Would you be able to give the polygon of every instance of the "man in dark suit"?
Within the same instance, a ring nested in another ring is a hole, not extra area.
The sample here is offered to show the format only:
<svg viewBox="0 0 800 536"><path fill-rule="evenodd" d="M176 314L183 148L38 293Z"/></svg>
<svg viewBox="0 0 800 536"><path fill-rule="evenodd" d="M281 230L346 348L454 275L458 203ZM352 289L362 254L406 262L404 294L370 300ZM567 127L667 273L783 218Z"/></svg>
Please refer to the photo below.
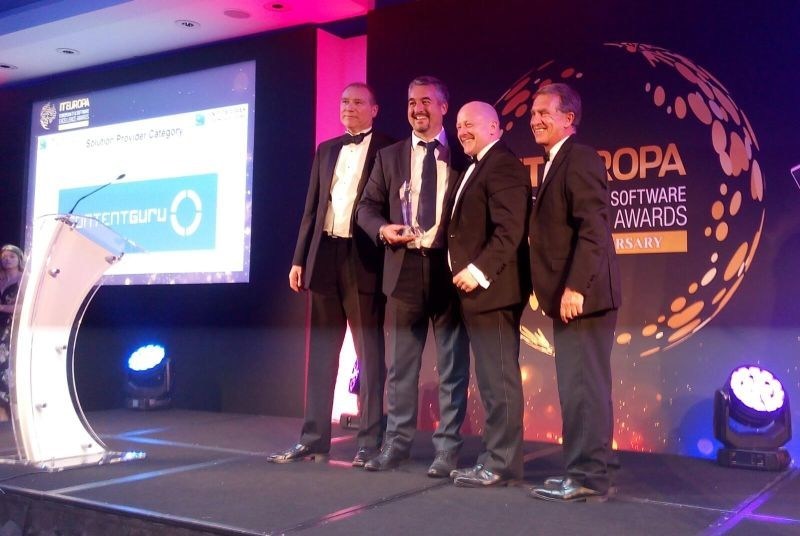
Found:
<svg viewBox="0 0 800 536"><path fill-rule="evenodd" d="M379 455L364 466L368 470L377 471L395 468L408 457L417 424L418 404L418 383L422 356L430 322L435 335L439 381L439 424L433 435L436 456L428 471L428 476L445 478L455 468L462 441L460 430L466 411L469 365L468 340L460 316L459 304L447 264L444 231L449 214L449 202L462 166L458 160L460 151L454 150L443 129L443 117L448 109L448 90L441 81L432 77L419 77L412 81L408 90L408 119L413 132L409 138L379 151L370 179L359 204L357 222L375 241L386 245L382 291L387 295L388 411L386 438Z"/></svg>
<svg viewBox="0 0 800 536"><path fill-rule="evenodd" d="M519 362L521 315L530 294L527 237L527 228L530 209L530 177L522 163L502 143L497 111L487 102L470 102L462 107L457 116L458 137L466 154L474 159L458 185L447 233L447 243L454 284L458 289L464 318L475 360L475 373L486 416L483 437L485 450L474 467L452 471L456 486L481 487L503 485L523 478L523 396Z"/></svg>
<svg viewBox="0 0 800 536"><path fill-rule="evenodd" d="M310 315L306 381L305 417L299 443L288 450L269 455L268 462L285 463L304 459L327 460L331 442L331 414L340 352L349 321L359 366L359 418L358 449L352 464L360 467L377 453L381 435L385 370L383 329L384 299L380 291L383 251L355 223L355 208L362 194L378 150L393 141L371 128L378 109L373 91L364 83L352 83L344 89L340 103L340 119L346 130L345 135L321 143L314 158L306 202L289 276L289 285L294 292L310 289Z"/></svg>
<svg viewBox="0 0 800 536"><path fill-rule="evenodd" d="M535 93L530 125L536 142L545 148L548 160L532 211L530 223L531 269L534 291L545 313L553 319L556 370L563 424L563 446L567 475L546 479L544 486L532 489L532 496L546 500L565 501L606 500L610 484L608 465L611 455L613 424L610 358L618 309L621 303L620 276L611 230L608 187L605 166L593 148L576 143L572 137L581 118L581 102L578 93L565 84L556 83L542 87Z"/></svg>

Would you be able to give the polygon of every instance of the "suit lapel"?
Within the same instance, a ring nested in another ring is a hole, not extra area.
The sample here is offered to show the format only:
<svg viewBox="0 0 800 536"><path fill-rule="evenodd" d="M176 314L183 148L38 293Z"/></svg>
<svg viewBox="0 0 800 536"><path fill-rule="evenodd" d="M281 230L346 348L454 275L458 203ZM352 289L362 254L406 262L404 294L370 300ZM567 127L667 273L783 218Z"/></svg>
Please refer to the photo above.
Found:
<svg viewBox="0 0 800 536"><path fill-rule="evenodd" d="M401 183L407 181L410 183L411 179L410 171L412 154L412 142L410 137L405 140L402 151L400 152L399 157L398 168L400 173Z"/></svg>
<svg viewBox="0 0 800 536"><path fill-rule="evenodd" d="M447 163L448 167L448 173L447 186L444 201L446 205L452 208L452 203L456 190L465 170L464 162L466 157L463 152L460 143L449 134L445 133L447 139L449 155L449 159Z"/></svg>
<svg viewBox="0 0 800 536"><path fill-rule="evenodd" d="M324 171L321 175L321 182L320 187L322 191L330 192L336 164L342 145L342 141L338 141L331 145L330 149L326 155L324 155L323 169Z"/></svg>
<svg viewBox="0 0 800 536"><path fill-rule="evenodd" d="M536 199L534 204L533 213L537 212L539 204L554 180L559 170L565 162L573 144L573 136L570 136L563 144L559 150L548 171L547 175L543 178L543 182L539 187L536 195Z"/></svg>
<svg viewBox="0 0 800 536"><path fill-rule="evenodd" d="M453 157L452 148L451 153L450 164L448 168L448 182L447 189L445 193L443 212L440 224L440 232L450 220L453 213L455 198L458 187L463 179L465 172L452 167Z"/></svg>
<svg viewBox="0 0 800 536"><path fill-rule="evenodd" d="M448 203L447 210L447 216L456 222L457 218L457 214L460 210L461 201L465 193L462 191L461 195L457 200L456 197L460 185L464 180L466 174L466 170L460 174L458 179L455 184L451 194L453 199ZM475 173L473 170L473 177Z"/></svg>
<svg viewBox="0 0 800 536"><path fill-rule="evenodd" d="M503 142L499 141L491 147L484 156L476 163L472 173L467 180L467 182L464 186L458 199L454 199L454 210L451 211L453 214L454 219L457 219L457 214L460 210L462 202L468 190L476 184L482 170L485 166L487 161L490 160L496 149ZM465 180L466 170L465 171L460 178L453 194L454 197L457 193L461 183Z"/></svg>
<svg viewBox="0 0 800 536"><path fill-rule="evenodd" d="M376 141L376 136L374 133L370 140L366 156L364 165L357 189L357 195L356 202L360 199L370 174L371 169L377 153L378 148L378 144Z"/></svg>

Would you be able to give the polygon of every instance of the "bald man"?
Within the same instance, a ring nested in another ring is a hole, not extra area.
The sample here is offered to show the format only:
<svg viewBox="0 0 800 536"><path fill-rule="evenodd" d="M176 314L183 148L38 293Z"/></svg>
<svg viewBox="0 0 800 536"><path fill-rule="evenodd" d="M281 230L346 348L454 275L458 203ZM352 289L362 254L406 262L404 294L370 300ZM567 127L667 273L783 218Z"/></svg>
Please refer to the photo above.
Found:
<svg viewBox="0 0 800 536"><path fill-rule="evenodd" d="M531 291L528 263L527 227L531 203L531 191L529 175L524 166L500 140L501 134L497 112L490 104L476 101L463 106L457 116L458 137L465 153L474 160L460 179L447 232L449 262L462 307L463 316L475 358L475 373L486 416L483 437L485 448L474 467L452 471L451 476L457 486L468 487L502 486L523 477L523 398L519 362L521 315Z"/></svg>

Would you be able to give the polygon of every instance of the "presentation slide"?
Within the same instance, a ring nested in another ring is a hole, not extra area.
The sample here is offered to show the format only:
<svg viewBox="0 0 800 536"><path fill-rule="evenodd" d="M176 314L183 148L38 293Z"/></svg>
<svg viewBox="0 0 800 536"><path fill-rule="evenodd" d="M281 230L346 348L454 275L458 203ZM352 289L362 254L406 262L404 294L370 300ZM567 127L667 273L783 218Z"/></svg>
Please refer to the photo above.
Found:
<svg viewBox="0 0 800 536"><path fill-rule="evenodd" d="M133 243L121 260L110 269L104 284L162 284L247 282L249 275L255 84L255 62L251 61L115 88L35 102L32 114L28 193L26 247L47 237L38 236L36 221L43 216L72 213L93 218L97 225L106 225Z"/></svg>

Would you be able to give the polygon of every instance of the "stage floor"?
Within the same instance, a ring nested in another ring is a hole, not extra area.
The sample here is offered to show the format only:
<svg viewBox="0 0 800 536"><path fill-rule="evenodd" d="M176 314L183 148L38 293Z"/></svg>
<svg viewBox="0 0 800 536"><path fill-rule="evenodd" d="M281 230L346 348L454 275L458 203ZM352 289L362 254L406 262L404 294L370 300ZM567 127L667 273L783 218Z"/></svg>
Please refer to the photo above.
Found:
<svg viewBox="0 0 800 536"><path fill-rule="evenodd" d="M0 465L0 527L19 525L27 534L62 528L61 534L72 533L62 525L79 525L77 519L85 517L85 534L104 534L113 525L115 534L188 534L200 532L240 534L379 534L383 536L417 534L640 534L648 536L686 534L800 534L800 471L793 467L784 474L723 468L710 461L676 456L622 452L615 497L605 504L557 504L528 498L527 488L560 471L560 447L550 444L526 443L526 482L520 486L483 490L456 488L447 480L429 479L425 473L433 454L429 434L419 433L410 462L391 472L369 473L348 465L356 448L353 434L337 428L330 463L267 464L265 455L295 443L301 424L299 419L175 410L144 412L117 410L89 414L89 421L112 450L147 452L144 460L48 473L26 467ZM478 438L470 437L462 453L462 466L470 465L481 446ZM0 425L0 446L7 455L13 443L9 424Z"/></svg>

